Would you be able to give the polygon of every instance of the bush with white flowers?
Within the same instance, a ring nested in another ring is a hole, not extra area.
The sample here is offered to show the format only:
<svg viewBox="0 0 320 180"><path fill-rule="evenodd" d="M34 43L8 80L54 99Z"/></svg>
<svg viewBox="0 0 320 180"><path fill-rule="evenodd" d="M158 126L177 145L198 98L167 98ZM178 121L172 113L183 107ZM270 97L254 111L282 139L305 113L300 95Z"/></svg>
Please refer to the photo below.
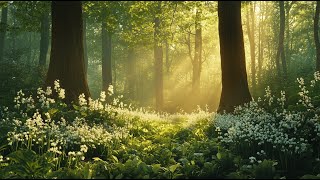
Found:
<svg viewBox="0 0 320 180"><path fill-rule="evenodd" d="M319 151L320 129L320 116L316 110L320 107L315 107L312 103L312 97L309 96L309 91L302 78L297 78L300 89L298 95L302 98L296 103L304 106L307 111L290 111L285 108L285 92L281 91L280 97L277 99L279 104L273 105L275 97L271 92L270 87L266 88L266 93L263 102L259 97L258 101L252 101L245 105L237 107L233 114L216 114L213 119L213 123L220 136L218 137L221 142L231 148L238 153L248 156L252 156L257 152L264 150L268 156L276 158L287 157L302 158L306 154L315 153ZM319 79L319 72L315 72L314 78L311 82L310 88L313 88Z"/></svg>

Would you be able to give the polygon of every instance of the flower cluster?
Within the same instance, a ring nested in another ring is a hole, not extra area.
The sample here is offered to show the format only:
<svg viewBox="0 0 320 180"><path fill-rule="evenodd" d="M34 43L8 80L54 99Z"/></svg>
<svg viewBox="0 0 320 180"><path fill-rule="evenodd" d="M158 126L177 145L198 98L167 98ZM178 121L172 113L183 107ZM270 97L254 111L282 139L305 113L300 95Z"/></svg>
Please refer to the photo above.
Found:
<svg viewBox="0 0 320 180"><path fill-rule="evenodd" d="M66 98L65 97L65 89L61 88L60 85L60 81L59 80L55 80L54 83L54 89L55 89L57 93L59 98L62 99Z"/></svg>
<svg viewBox="0 0 320 180"><path fill-rule="evenodd" d="M304 79L302 78L297 78L297 80L299 84L299 88L301 89L299 93L298 93L301 98L299 101L304 106L309 110L311 109L309 108L313 108L313 106L311 102L311 97L307 94L309 94L309 92L306 87L304 83Z"/></svg>

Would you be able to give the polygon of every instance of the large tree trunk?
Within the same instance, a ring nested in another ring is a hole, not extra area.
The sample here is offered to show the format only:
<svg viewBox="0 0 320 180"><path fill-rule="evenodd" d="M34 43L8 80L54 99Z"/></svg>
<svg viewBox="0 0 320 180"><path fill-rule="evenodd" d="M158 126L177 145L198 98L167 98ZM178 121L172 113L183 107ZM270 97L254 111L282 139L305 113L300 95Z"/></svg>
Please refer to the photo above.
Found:
<svg viewBox="0 0 320 180"><path fill-rule="evenodd" d="M154 49L155 69L155 84L156 104L156 109L158 110L162 110L163 106L163 52L162 45L160 39L160 19L157 15L154 20L155 25L154 26ZM158 4L158 14L161 14L161 1L159 1Z"/></svg>
<svg viewBox="0 0 320 180"><path fill-rule="evenodd" d="M39 66L43 68L46 64L46 60L49 44L49 13L47 12L45 12L42 17L41 20L41 30L40 49L39 62Z"/></svg>
<svg viewBox="0 0 320 180"><path fill-rule="evenodd" d="M200 79L202 60L202 35L201 18L200 20L201 13L199 9L197 9L196 14L195 31L196 29L195 38L195 50L194 57L192 63L193 67L193 71L192 88L193 95L198 94L200 94Z"/></svg>
<svg viewBox="0 0 320 180"><path fill-rule="evenodd" d="M3 61L4 50L5 46L5 40L7 24L7 19L8 9L9 8L5 7L3 8L2 9L1 14L0 31L0 62Z"/></svg>
<svg viewBox="0 0 320 180"><path fill-rule="evenodd" d="M286 78L287 74L287 70L285 57L284 46L284 38L285 22L285 18L284 3L283 1L279 1L280 13L280 23L279 40L278 49L276 57L276 63L278 71L278 76L281 77L280 56L281 57L282 69L283 73L283 77Z"/></svg>
<svg viewBox="0 0 320 180"><path fill-rule="evenodd" d="M61 87L65 89L66 102L69 103L72 101L78 101L78 98L81 93L84 93L86 97L90 96L89 88L88 88L86 75L85 75L83 47L83 31L82 8L80 1L52 1L52 34L51 49L50 62L46 82L46 86L52 86L54 81L59 78Z"/></svg>
<svg viewBox="0 0 320 180"><path fill-rule="evenodd" d="M87 48L86 33L87 24L86 21L87 16L86 13L83 13L83 36L84 52L85 67L85 71L87 74L88 65L88 61Z"/></svg>
<svg viewBox="0 0 320 180"><path fill-rule="evenodd" d="M106 11L104 11L102 17L103 17L102 24L102 89L103 91L107 91L109 86L110 85L112 84L112 80L111 53L111 37L112 37L111 33L107 31L107 22L105 21L106 17Z"/></svg>
<svg viewBox="0 0 320 180"><path fill-rule="evenodd" d="M251 76L252 88L255 89L256 81L256 71L255 64L256 66L255 57L255 42L254 31L255 23L254 18L255 20L254 13L254 4L249 4L250 9L250 13L249 13L249 9L247 12L247 29L249 41L250 47L251 65ZM249 21L251 19L252 22L250 25ZM249 14L251 15L249 17ZM251 25L251 27L249 26Z"/></svg>
<svg viewBox="0 0 320 180"><path fill-rule="evenodd" d="M218 1L219 32L220 46L221 63L222 77L222 89L219 107L217 112L232 112L235 106L241 105L252 100L248 87L247 76L246 71L245 56L242 25L241 22L241 2L237 1Z"/></svg>
<svg viewBox="0 0 320 180"><path fill-rule="evenodd" d="M320 71L320 44L318 30L319 32L319 21L320 5L320 1L317 1L316 4L316 8L314 20L314 38L316 50L316 71Z"/></svg>

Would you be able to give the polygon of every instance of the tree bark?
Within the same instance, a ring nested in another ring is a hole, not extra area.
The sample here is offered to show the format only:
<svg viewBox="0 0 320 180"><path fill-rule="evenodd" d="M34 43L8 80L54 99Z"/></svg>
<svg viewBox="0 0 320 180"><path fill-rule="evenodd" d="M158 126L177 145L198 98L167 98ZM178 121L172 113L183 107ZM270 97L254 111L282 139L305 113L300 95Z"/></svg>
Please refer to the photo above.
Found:
<svg viewBox="0 0 320 180"><path fill-rule="evenodd" d="M5 44L5 40L7 25L7 21L8 7L4 7L3 9L2 7L1 16L0 33L0 62L3 61L4 52Z"/></svg>
<svg viewBox="0 0 320 180"><path fill-rule="evenodd" d="M40 32L41 30L40 48L39 62L39 66L43 68L44 66L45 68L47 55L49 44L49 13L47 12L45 12L41 18L41 27Z"/></svg>
<svg viewBox="0 0 320 180"><path fill-rule="evenodd" d="M66 102L69 103L73 101L78 101L78 98L81 93L84 93L87 98L90 94L85 73L84 65L83 42L83 31L82 8L80 1L52 1L52 34L51 49L50 62L46 82L46 86L52 86L54 81L59 78L61 87L65 89Z"/></svg>
<svg viewBox="0 0 320 180"><path fill-rule="evenodd" d="M154 49L155 69L155 84L156 104L156 109L160 111L163 107L163 52L162 45L160 39L160 19L157 15L154 20L155 25L154 26ZM162 14L161 13L161 1L159 1L158 4L158 15Z"/></svg>
<svg viewBox="0 0 320 180"><path fill-rule="evenodd" d="M314 38L316 50L316 71L320 71L320 44L318 30L319 32L319 21L320 5L320 1L317 1L316 4L316 8L314 20Z"/></svg>
<svg viewBox="0 0 320 180"><path fill-rule="evenodd" d="M247 76L246 71L245 56L242 25L241 22L241 2L237 1L218 1L219 32L220 48L221 61L222 79L222 89L219 107L218 112L220 113L224 111L228 112L232 112L235 106L241 105L252 100L248 87Z"/></svg>
<svg viewBox="0 0 320 180"><path fill-rule="evenodd" d="M196 13L195 32L196 30L195 37L195 50L194 57L192 62L193 68L192 89L193 95L198 94L200 94L200 77L201 73L202 57L202 35L201 18L201 13L199 9L197 9Z"/></svg>
<svg viewBox="0 0 320 180"><path fill-rule="evenodd" d="M285 22L285 18L284 3L283 1L279 1L280 13L280 23L279 40L278 49L276 57L276 64L278 71L278 76L281 77L281 75L280 58L281 56L281 62L283 74L283 76L286 80L287 72L287 70L285 57L284 46L284 38Z"/></svg>
<svg viewBox="0 0 320 180"><path fill-rule="evenodd" d="M113 84L112 83L112 79L111 52L111 38L112 36L110 32L108 32L107 27L106 16L106 12L104 9L102 17L102 90L107 92L109 85Z"/></svg>

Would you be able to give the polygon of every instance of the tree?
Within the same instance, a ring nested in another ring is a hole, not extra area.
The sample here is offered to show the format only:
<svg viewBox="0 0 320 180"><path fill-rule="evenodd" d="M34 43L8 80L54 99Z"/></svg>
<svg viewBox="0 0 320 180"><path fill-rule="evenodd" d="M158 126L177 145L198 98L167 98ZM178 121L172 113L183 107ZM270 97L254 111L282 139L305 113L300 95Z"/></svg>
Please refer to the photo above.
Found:
<svg viewBox="0 0 320 180"><path fill-rule="evenodd" d="M107 16L107 12L106 9L103 9L102 12L102 34L101 32L102 40L102 89L103 91L107 91L110 84L111 85L112 84L112 80L111 53L111 31L110 33L107 29L107 24L106 20Z"/></svg>
<svg viewBox="0 0 320 180"><path fill-rule="evenodd" d="M159 1L158 4L158 9L154 19L154 49L155 69L155 80L156 108L157 110L161 110L163 107L163 52L162 45L160 39L160 29L161 19L156 15L161 14L161 1Z"/></svg>
<svg viewBox="0 0 320 180"><path fill-rule="evenodd" d="M192 90L194 95L200 93L200 78L202 62L202 36L201 17L201 9L198 8L196 11L195 30L195 48L194 57L192 62L193 68L193 69Z"/></svg>
<svg viewBox="0 0 320 180"><path fill-rule="evenodd" d="M320 7L320 3L318 0L316 3L316 9L314 19L314 38L316 50L316 71L320 71L320 47L319 34L318 30L319 32L319 19Z"/></svg>
<svg viewBox="0 0 320 180"><path fill-rule="evenodd" d="M250 47L251 65L251 73L252 83L252 87L254 90L256 83L256 69L255 64L256 66L255 57L255 35L254 37L255 31L255 19L254 14L255 8L255 4L251 4L250 2L248 9L247 7L247 29L249 41ZM250 24L249 20L251 19L251 24ZM250 12L249 14L249 10L250 8ZM249 15L250 13L250 17ZM249 26L251 25L251 27Z"/></svg>
<svg viewBox="0 0 320 180"><path fill-rule="evenodd" d="M83 36L84 52L85 68L86 73L87 73L88 65L88 60L87 45L87 33L86 35L87 27L87 15L84 11L83 13Z"/></svg>
<svg viewBox="0 0 320 180"><path fill-rule="evenodd" d="M232 112L235 106L251 101L251 95L248 88L247 76L246 72L245 57L243 36L243 32L241 22L241 2L231 1L218 1L219 34L220 46L221 63L222 77L222 89L219 107L217 112Z"/></svg>
<svg viewBox="0 0 320 180"><path fill-rule="evenodd" d="M284 46L284 38L285 22L285 18L284 3L283 1L279 1L280 13L280 26L279 37L279 41L278 48L276 56L276 63L278 72L278 76L281 77L282 72L281 74L280 62L280 58L281 56L281 60L283 75L283 77L286 78L287 74L287 70L285 57Z"/></svg>
<svg viewBox="0 0 320 180"><path fill-rule="evenodd" d="M49 14L48 12L44 12L41 18L41 26L40 31L41 35L40 44L40 50L39 63L40 67L44 67L46 64L46 59L48 50L49 42Z"/></svg>
<svg viewBox="0 0 320 180"><path fill-rule="evenodd" d="M5 44L5 37L6 35L7 21L8 7L3 7L1 13L0 31L0 63L3 59L3 55Z"/></svg>
<svg viewBox="0 0 320 180"><path fill-rule="evenodd" d="M76 101L81 93L84 93L87 98L90 94L85 73L83 39L83 31L82 8L80 1L52 1L52 32L51 51L50 62L46 82L46 86L52 86L53 82L57 79L59 79L62 87L65 89L66 102Z"/></svg>

